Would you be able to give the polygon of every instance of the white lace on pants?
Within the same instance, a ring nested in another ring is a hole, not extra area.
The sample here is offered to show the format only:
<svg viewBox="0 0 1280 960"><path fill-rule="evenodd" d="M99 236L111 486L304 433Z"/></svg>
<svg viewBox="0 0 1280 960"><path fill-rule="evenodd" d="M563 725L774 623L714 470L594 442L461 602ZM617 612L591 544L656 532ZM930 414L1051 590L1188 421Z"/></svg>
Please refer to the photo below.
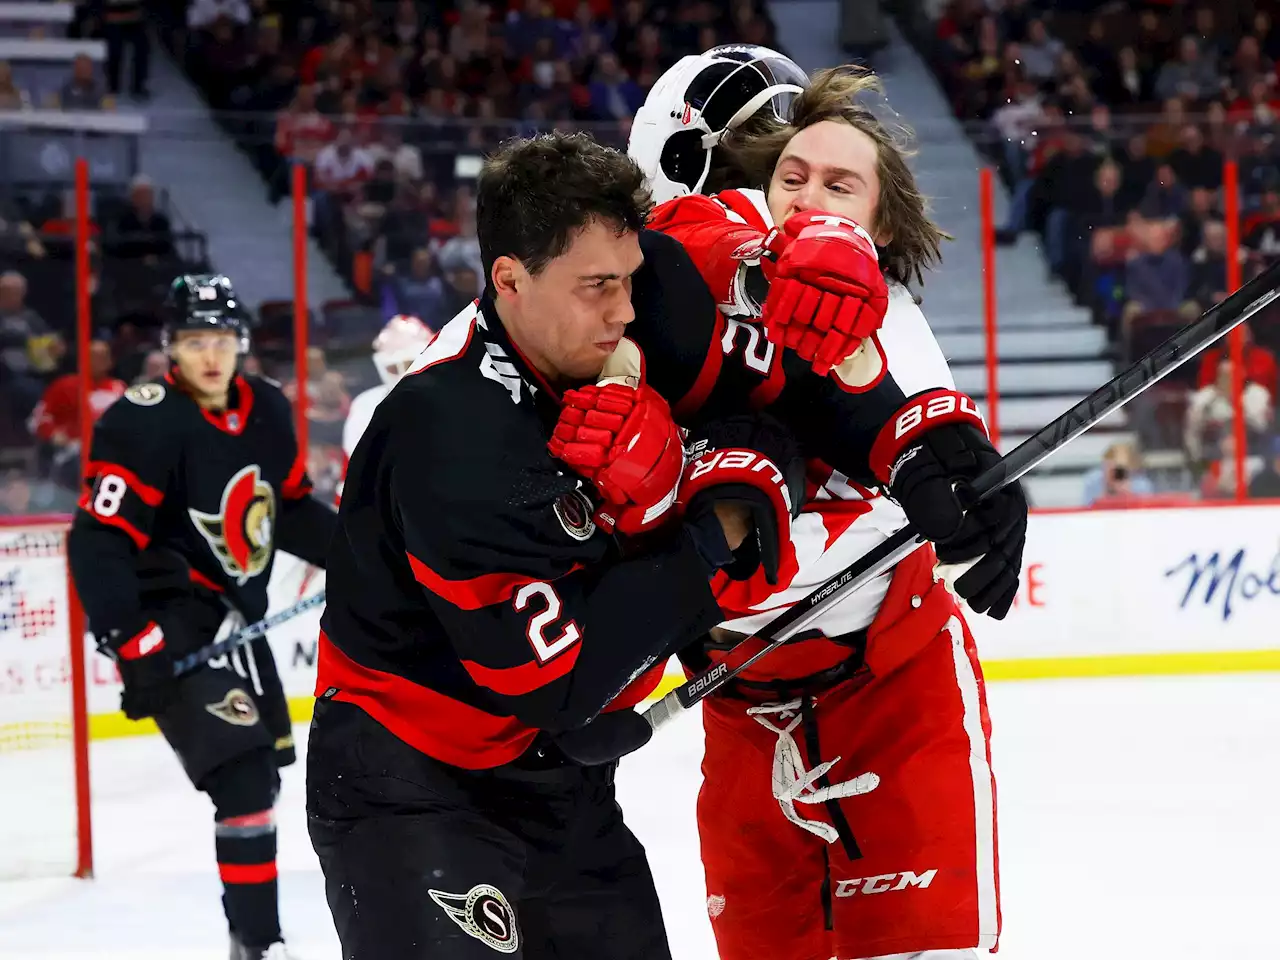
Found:
<svg viewBox="0 0 1280 960"><path fill-rule="evenodd" d="M820 804L831 800L866 794L878 788L880 777L872 771L826 787L814 787L815 783L841 760L839 756L819 764L811 770L805 769L803 756L792 732L802 723L802 700L798 698L784 703L766 704L749 708L747 714L777 735L772 773L772 792L786 818L795 825L833 844L840 836L832 825L802 817L795 807L795 803ZM779 727L771 720L772 716L787 724Z"/></svg>

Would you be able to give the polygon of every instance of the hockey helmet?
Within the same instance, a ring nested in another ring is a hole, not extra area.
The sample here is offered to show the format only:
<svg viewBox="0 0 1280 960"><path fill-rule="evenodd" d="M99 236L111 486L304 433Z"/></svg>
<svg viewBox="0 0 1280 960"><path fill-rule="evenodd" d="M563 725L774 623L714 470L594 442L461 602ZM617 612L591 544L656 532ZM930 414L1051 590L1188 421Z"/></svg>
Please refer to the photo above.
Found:
<svg viewBox="0 0 1280 960"><path fill-rule="evenodd" d="M177 332L200 330L231 330L239 335L238 353L244 354L249 351L249 331L247 314L235 293L228 277L220 274L186 274L176 278L170 285L164 307L164 319L162 331L162 347L168 351Z"/></svg>
<svg viewBox="0 0 1280 960"><path fill-rule="evenodd" d="M421 352L434 338L434 333L418 317L410 315L396 315L390 319L373 342L373 359L380 378L385 385L390 386L397 382L411 366Z"/></svg>
<svg viewBox="0 0 1280 960"><path fill-rule="evenodd" d="M789 118L792 100L808 86L809 78L792 60L769 48L744 43L715 47L702 54L683 57L659 78L633 120L627 152L645 174L656 203L699 192L709 175L712 149L731 131L767 105L783 123Z"/></svg>

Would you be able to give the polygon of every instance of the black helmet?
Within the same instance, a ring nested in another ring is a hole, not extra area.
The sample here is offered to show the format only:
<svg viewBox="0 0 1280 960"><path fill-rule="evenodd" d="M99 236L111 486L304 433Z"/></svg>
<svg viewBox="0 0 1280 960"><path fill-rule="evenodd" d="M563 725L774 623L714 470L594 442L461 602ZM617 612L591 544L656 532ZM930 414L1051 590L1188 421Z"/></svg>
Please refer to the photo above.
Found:
<svg viewBox="0 0 1280 960"><path fill-rule="evenodd" d="M188 330L232 330L240 336L240 353L247 353L249 348L248 316L233 289L229 278L220 274L180 275L171 284L165 301L162 345L168 349L176 332Z"/></svg>

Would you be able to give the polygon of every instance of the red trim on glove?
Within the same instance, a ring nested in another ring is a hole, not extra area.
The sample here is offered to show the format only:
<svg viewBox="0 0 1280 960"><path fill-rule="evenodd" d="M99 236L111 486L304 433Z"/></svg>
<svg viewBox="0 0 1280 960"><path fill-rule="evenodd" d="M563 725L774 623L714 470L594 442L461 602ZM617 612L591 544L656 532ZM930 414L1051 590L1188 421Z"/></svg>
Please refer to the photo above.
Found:
<svg viewBox="0 0 1280 960"><path fill-rule="evenodd" d="M686 468L679 492L681 502L687 505L700 491L717 486L735 483L750 485L766 493L780 518L779 534L781 540L787 540L792 511L786 481L778 467L767 456L752 450L737 448L723 448L710 451L691 461Z"/></svg>
<svg viewBox="0 0 1280 960"><path fill-rule="evenodd" d="M937 426L950 423L970 423L987 437L987 429L976 401L962 393L947 389L935 389L914 396L884 425L872 446L869 457L869 464L875 476L883 483L888 484L894 464L902 453L923 434Z"/></svg>
<svg viewBox="0 0 1280 960"><path fill-rule="evenodd" d="M120 659L130 661L138 660L146 656L159 652L165 648L165 638L160 626L153 621L118 648L117 653Z"/></svg>

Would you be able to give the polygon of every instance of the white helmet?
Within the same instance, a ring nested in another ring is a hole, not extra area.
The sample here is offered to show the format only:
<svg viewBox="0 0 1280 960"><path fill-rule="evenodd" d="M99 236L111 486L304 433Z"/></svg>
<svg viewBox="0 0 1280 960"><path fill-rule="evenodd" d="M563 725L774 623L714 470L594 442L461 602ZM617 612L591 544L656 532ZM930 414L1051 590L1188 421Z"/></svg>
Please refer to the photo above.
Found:
<svg viewBox="0 0 1280 960"><path fill-rule="evenodd" d="M769 103L779 120L788 120L792 100L808 86L809 78L792 60L771 49L755 45L737 44L718 46L702 54L685 56L659 78L633 120L627 152L647 176L655 203L700 191L710 170L711 150L729 132Z"/></svg>
<svg viewBox="0 0 1280 960"><path fill-rule="evenodd" d="M396 315L390 319L373 342L373 360L383 383L388 386L394 385L409 368L420 353L436 336L418 317L409 315Z"/></svg>

